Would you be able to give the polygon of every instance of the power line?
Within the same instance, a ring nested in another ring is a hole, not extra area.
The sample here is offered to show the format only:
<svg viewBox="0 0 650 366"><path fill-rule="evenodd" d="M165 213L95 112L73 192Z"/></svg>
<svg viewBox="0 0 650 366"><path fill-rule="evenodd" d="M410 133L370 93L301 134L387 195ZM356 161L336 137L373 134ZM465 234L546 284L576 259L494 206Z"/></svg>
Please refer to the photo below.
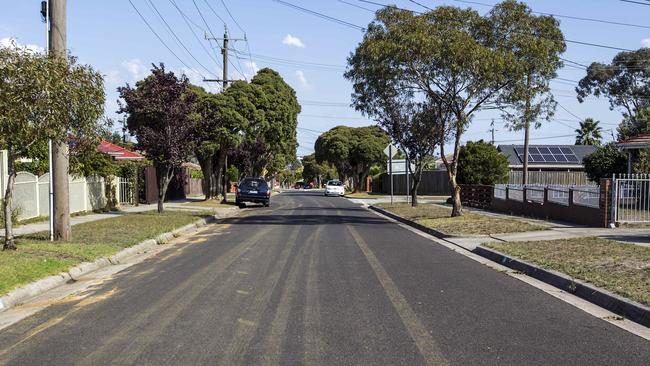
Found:
<svg viewBox="0 0 650 366"><path fill-rule="evenodd" d="M544 12L530 11L533 13L543 15L547 15L559 18L564 18L574 20L607 24L639 28L650 29L650 26L643 25L630 23L613 21L602 19L591 18L583 17L553 13ZM475 1L463 0L454 0L455 2L477 5L493 8L496 6L494 5ZM645 3L644 3L644 5L650 5Z"/></svg>
<svg viewBox="0 0 650 366"><path fill-rule="evenodd" d="M403 8L398 7L394 5L378 3L378 2L366 0L356 0L358 1L378 6L391 8L399 10L406 11L416 14L421 14L423 13L414 10Z"/></svg>
<svg viewBox="0 0 650 366"><path fill-rule="evenodd" d="M210 74L217 76L213 72L204 66L193 54L185 45L176 34L159 11L155 5L151 0L147 0L155 12L181 47L185 50L188 55L193 59L205 70Z"/></svg>
<svg viewBox="0 0 650 366"><path fill-rule="evenodd" d="M336 18L327 15L311 10L280 0L273 0L273 1L285 6L292 8L299 11L313 15L326 20L355 29L361 31L365 31L365 28L349 22Z"/></svg>
<svg viewBox="0 0 650 366"><path fill-rule="evenodd" d="M344 0L337 0L338 2L352 6L360 9L365 10L370 12L375 13L375 10L370 9L356 4L354 4Z"/></svg>
<svg viewBox="0 0 650 366"><path fill-rule="evenodd" d="M170 2L177 10L181 15L186 24L191 31L197 41L202 48L210 58L214 61L216 65L220 68L218 60L214 56L205 46L199 36L197 35L192 26L193 23L197 28L202 29L201 27L196 25L178 6L174 0L169 0Z"/></svg>
<svg viewBox="0 0 650 366"><path fill-rule="evenodd" d="M229 9L224 0L221 0L221 2L229 16L233 21L238 28L239 28L242 33L246 34L246 32L240 25L233 16Z"/></svg>
<svg viewBox="0 0 650 366"><path fill-rule="evenodd" d="M150 30L163 45L177 60L187 68L196 72L199 74L198 72L189 66L171 49L154 29L138 9L132 1L133 0L128 0L131 5L136 12L137 12L141 19L147 26Z"/></svg>

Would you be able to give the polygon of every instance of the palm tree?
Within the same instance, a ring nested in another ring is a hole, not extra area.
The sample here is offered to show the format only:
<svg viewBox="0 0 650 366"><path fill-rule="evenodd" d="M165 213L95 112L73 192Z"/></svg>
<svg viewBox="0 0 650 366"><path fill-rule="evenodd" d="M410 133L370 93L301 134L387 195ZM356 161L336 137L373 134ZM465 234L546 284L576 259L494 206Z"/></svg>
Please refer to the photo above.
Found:
<svg viewBox="0 0 650 366"><path fill-rule="evenodd" d="M600 146L602 138L602 127L598 126L600 122L595 120L591 118L587 118L582 122L580 122L580 128L575 130L577 134L575 142L576 145L591 145Z"/></svg>

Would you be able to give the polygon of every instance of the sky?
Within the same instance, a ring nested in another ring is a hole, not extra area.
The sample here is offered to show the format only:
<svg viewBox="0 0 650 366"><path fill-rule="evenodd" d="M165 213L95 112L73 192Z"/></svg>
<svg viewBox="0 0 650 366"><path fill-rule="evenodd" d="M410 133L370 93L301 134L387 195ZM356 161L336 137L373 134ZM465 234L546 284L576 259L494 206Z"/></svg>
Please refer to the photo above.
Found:
<svg viewBox="0 0 650 366"><path fill-rule="evenodd" d="M240 57L230 56L229 75L231 79L250 78L260 68L269 67L278 71L295 90L302 107L298 125L299 157L312 153L314 142L320 133L338 125L365 126L374 123L350 107L352 86L343 76L348 58L364 35L359 29L303 12L273 0L68 0L68 49L82 63L91 65L105 76L105 86L107 94L106 115L117 120L117 87L133 83L148 74L152 63L164 62L168 69L187 75L192 82L216 92L220 87L215 83L203 83L204 78L222 78L221 55L218 42L205 40L205 33L216 38L222 37L226 25L231 38L241 39L229 44ZM533 11L568 16L558 18L566 39L571 41L562 57L578 63L609 62L620 50L583 45L576 41L633 50L650 45L650 7L616 0L526 0ZM574 90L577 83L586 73L583 68L566 63L550 86L559 105L554 119L532 133L532 143L547 144L572 144L580 120L589 117L601 121L606 140L610 140L622 117L620 111L610 111L607 99L590 97L583 104L577 101ZM39 50L46 46L46 28L40 17L40 0L0 0L0 45L12 41ZM421 11L426 10L412 0L376 0L369 2L354 0L284 0L289 3L362 27L371 22L379 6L370 3L394 4L400 7ZM495 139L497 143L512 144L523 143L523 132L510 132L495 112L483 111L476 116L462 140L491 139L490 122L495 119ZM483 15L495 0L462 1L454 0L445 1L417 0L425 6L449 5L474 8ZM575 19L575 17L595 19L628 24L622 25ZM137 11L141 14L158 35L151 31Z"/></svg>

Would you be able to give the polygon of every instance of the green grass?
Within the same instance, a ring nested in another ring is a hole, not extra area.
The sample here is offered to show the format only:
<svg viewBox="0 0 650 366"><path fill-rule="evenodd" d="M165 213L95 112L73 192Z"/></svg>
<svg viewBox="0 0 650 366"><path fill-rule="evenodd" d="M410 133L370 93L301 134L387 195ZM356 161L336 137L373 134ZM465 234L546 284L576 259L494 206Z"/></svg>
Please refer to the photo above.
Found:
<svg viewBox="0 0 650 366"><path fill-rule="evenodd" d="M542 225L537 225L514 219L508 219L473 213L465 211L464 215L459 217L450 217L451 213L451 209L446 207L432 204L420 204L416 207L412 207L408 204L404 203L391 204L387 203L381 203L376 206L387 210L395 214L425 226L453 235L481 235L533 231L547 229Z"/></svg>
<svg viewBox="0 0 650 366"><path fill-rule="evenodd" d="M646 305L650 305L650 248L641 246L598 238L581 238L577 239L568 239L544 241L518 242L495 242L482 245L538 265L548 269L556 270Z"/></svg>
<svg viewBox="0 0 650 366"><path fill-rule="evenodd" d="M374 199L386 197L386 195L377 193L367 192L362 192L350 193L346 192L346 197L350 198L369 199Z"/></svg>
<svg viewBox="0 0 650 366"><path fill-rule="evenodd" d="M72 229L73 240L66 243L53 243L47 240L49 233L43 232L24 236L17 239L18 251L0 251L0 296L15 288L28 283L66 270L73 266L85 261L92 261L101 257L109 256L124 248L132 246L144 240L154 238L163 233L168 232L193 222L200 218L205 217L205 213L198 213L174 211L169 211L160 215L155 212L134 213L107 219L74 225Z"/></svg>

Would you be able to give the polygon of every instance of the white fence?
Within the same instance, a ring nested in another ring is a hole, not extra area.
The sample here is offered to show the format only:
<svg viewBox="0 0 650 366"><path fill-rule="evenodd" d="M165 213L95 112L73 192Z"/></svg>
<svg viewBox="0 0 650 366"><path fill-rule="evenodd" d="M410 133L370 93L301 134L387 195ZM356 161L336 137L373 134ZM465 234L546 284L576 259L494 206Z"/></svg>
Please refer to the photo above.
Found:
<svg viewBox="0 0 650 366"><path fill-rule="evenodd" d="M612 200L614 221L620 223L650 223L650 174L626 174L614 177L613 184L614 191Z"/></svg>
<svg viewBox="0 0 650 366"><path fill-rule="evenodd" d="M18 217L22 220L40 216L49 216L49 176L47 173L39 177L27 172L19 172L17 174L14 186L14 194L13 207L18 210ZM70 213L96 210L104 208L106 204L105 186L104 179L99 177L80 178L69 176L70 208Z"/></svg>

